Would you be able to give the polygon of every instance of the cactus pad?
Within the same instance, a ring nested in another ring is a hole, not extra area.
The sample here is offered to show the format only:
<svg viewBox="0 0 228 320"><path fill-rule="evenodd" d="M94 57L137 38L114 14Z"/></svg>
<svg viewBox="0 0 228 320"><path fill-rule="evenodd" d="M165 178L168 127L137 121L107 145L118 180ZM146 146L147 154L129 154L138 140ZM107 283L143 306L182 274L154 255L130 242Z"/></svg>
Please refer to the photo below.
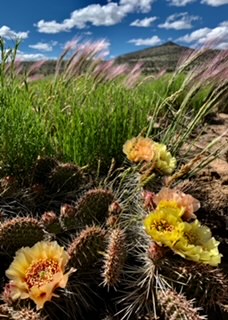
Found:
<svg viewBox="0 0 228 320"><path fill-rule="evenodd" d="M61 233L62 230L61 225L57 216L53 211L49 211L44 213L41 218L41 222L44 227L48 232L56 234Z"/></svg>
<svg viewBox="0 0 228 320"><path fill-rule="evenodd" d="M126 251L125 236L124 231L120 229L114 229L111 233L109 237L107 250L106 251L104 261L103 275L104 281L104 285L108 286L114 286L120 281L126 255Z"/></svg>
<svg viewBox="0 0 228 320"><path fill-rule="evenodd" d="M71 164L61 164L56 167L52 171L49 176L49 185L52 192L67 192L74 191L79 189L83 180L83 175L82 170L78 166Z"/></svg>
<svg viewBox="0 0 228 320"><path fill-rule="evenodd" d="M77 211L75 207L71 205L67 204L65 204L61 206L60 211L60 220L64 228L68 230L73 229L77 226L76 218L75 218Z"/></svg>
<svg viewBox="0 0 228 320"><path fill-rule="evenodd" d="M83 269L89 266L92 266L93 263L96 262L100 255L100 253L104 248L104 244L105 232L102 228L95 226L91 227L87 227L79 234L79 236L74 239L72 243L68 249L68 253L70 257L69 264L77 269Z"/></svg>
<svg viewBox="0 0 228 320"><path fill-rule="evenodd" d="M87 192L84 195L78 202L76 205L78 219L82 221L86 224L97 223L102 223L107 218L109 206L113 200L113 195L111 191L100 189L95 189Z"/></svg>
<svg viewBox="0 0 228 320"><path fill-rule="evenodd" d="M205 319L205 317L198 314L199 309L193 307L193 302L186 299L184 295L178 293L171 289L168 289L164 291L163 290L158 292L158 300L162 310L164 317L165 320L181 320L185 319L192 320L201 320Z"/></svg>
<svg viewBox="0 0 228 320"><path fill-rule="evenodd" d="M27 217L24 218L20 217L4 222L0 227L0 250L9 253L13 253L23 246L33 246L35 243L44 239L44 231L40 223L36 219Z"/></svg>
<svg viewBox="0 0 228 320"><path fill-rule="evenodd" d="M58 162L54 159L49 157L38 157L33 170L33 183L41 183L46 184L47 180L48 177L53 169L58 166Z"/></svg>
<svg viewBox="0 0 228 320"><path fill-rule="evenodd" d="M11 319L14 320L44 320L45 318L43 317L37 312L31 309L25 308L22 309L17 311L12 312L11 315Z"/></svg>

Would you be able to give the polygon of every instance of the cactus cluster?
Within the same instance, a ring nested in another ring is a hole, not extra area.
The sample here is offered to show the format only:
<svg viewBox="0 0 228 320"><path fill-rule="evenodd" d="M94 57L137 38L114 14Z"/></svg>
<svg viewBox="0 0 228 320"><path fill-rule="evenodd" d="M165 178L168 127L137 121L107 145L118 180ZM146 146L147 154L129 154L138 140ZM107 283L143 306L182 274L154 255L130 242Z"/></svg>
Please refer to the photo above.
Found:
<svg viewBox="0 0 228 320"><path fill-rule="evenodd" d="M146 217L156 206L157 199L151 190L145 190L145 179L142 184L143 167L136 165L113 174L113 178L97 179L90 177L83 169L71 164L62 164L51 158L39 158L32 170L30 179L23 183L19 181L15 190L15 178L11 187L9 178L1 183L0 209L2 213L0 217L0 292L0 319L25 320L57 320L61 319L128 320L157 319L166 320L202 320L208 314L210 320L210 310L217 309L222 318L228 302L228 279L221 269L185 259L171 250L172 246L162 246L151 238L145 230L144 222ZM52 253L53 259L47 258L47 253L37 251L40 243L55 243L63 258L58 261L57 254ZM49 290L51 282L54 289L42 308L38 308L38 300L48 292L41 292L41 296L34 298L33 288L41 290L46 282L45 290ZM25 281L29 291L26 296L22 292L25 288L17 287L18 283L15 279L15 274L22 274L20 281ZM179 192L177 196L186 202L189 210L193 210L186 201L191 200ZM40 258L32 262L32 247ZM159 182L152 179L151 187L157 190ZM156 207L164 212L166 203ZM23 253L21 260L15 264L15 254L17 258ZM25 263L31 266L26 270L22 269ZM63 270L62 279L55 280ZM6 275L11 275L10 282ZM171 212L177 210L170 207ZM161 152L157 153L161 158ZM17 201L13 203L15 196Z"/></svg>

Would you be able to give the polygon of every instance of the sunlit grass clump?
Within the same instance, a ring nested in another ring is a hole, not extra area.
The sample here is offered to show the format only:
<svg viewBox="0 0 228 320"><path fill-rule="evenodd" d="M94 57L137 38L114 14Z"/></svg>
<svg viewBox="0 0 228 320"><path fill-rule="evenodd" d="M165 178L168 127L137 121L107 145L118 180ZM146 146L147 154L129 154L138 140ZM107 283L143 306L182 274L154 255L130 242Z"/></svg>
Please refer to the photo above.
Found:
<svg viewBox="0 0 228 320"><path fill-rule="evenodd" d="M55 75L44 78L39 72L40 68L45 65L44 61L38 62L31 66L27 71L23 71L21 62L17 61L18 42L13 49L6 48L3 40L1 39L2 60L0 64L0 99L1 103L0 116L1 120L0 135L0 162L3 172L9 174L13 173L21 175L28 171L38 156L47 155L54 156L60 160L74 162L80 165L88 165L93 168L97 168L98 164L105 173L113 157L119 165L123 161L122 146L126 140L138 135L141 130L147 130L161 145L165 144L174 157L191 135L194 129L200 125L207 114L214 110L225 101L227 89L227 80L224 67L226 52L222 53L215 59L186 73L188 66L198 58L203 52L198 52L187 55L174 74L148 77L143 76L141 67L137 65L131 69L125 65L118 66L113 61L105 61L106 45L105 41L81 43L77 41L71 43L66 49L56 63ZM160 150L161 156L166 153L162 146ZM216 73L212 68L216 64Z"/></svg>

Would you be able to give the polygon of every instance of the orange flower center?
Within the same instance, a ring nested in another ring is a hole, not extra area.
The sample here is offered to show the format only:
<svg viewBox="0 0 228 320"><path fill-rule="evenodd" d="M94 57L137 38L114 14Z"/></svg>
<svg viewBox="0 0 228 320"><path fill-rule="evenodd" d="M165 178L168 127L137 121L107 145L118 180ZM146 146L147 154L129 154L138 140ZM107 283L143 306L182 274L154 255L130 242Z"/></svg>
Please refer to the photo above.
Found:
<svg viewBox="0 0 228 320"><path fill-rule="evenodd" d="M174 227L171 225L165 220L162 220L154 222L154 227L157 231L162 232L166 231L171 232L174 230Z"/></svg>
<svg viewBox="0 0 228 320"><path fill-rule="evenodd" d="M25 281L28 285L29 289L35 286L41 287L39 286L41 286L45 283L51 282L53 280L53 276L57 273L61 271L61 270L58 263L54 260L50 259L41 259L37 261L31 264L31 265L27 270L25 276Z"/></svg>

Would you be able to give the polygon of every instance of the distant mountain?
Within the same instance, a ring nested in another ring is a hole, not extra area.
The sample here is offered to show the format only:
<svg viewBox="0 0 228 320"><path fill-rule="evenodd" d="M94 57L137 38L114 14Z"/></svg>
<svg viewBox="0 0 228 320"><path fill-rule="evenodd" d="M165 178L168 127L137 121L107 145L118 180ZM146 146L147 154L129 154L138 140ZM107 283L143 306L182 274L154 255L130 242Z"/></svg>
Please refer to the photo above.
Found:
<svg viewBox="0 0 228 320"><path fill-rule="evenodd" d="M168 73L174 71L180 58L194 51L195 50L187 47L181 46L172 42L168 42L162 45L122 55L116 58L115 62L119 64L121 63L125 63L131 66L135 65L137 62L142 63L144 73L149 74L158 72L165 69ZM34 75L38 73L46 76L55 73L56 64L56 60L48 60L38 69L40 70L35 69ZM209 57L214 57L220 50L213 50L209 49L198 59L197 59L196 63L202 62ZM30 61L25 61L21 63L23 64L22 73L33 69L34 62ZM64 70L64 66L68 62L64 60L61 66L60 71Z"/></svg>
<svg viewBox="0 0 228 320"><path fill-rule="evenodd" d="M177 65L179 60L186 55L194 51L194 49L182 46L170 41L166 43L159 46L149 48L120 56L116 58L116 63L126 63L131 66L137 63L142 63L144 72L148 74L158 72L165 69L168 73L174 71ZM199 58L198 62L209 58L210 57L214 57L220 50L209 50Z"/></svg>

